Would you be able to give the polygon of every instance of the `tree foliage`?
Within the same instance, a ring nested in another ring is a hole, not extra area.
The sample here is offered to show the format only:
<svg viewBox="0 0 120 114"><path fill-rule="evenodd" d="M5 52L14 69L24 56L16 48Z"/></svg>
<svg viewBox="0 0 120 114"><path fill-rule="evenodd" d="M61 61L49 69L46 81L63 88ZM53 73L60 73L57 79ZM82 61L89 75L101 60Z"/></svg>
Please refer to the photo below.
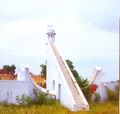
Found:
<svg viewBox="0 0 120 114"><path fill-rule="evenodd" d="M8 73L12 74L16 74L15 73L16 66L12 64L11 66L9 65L4 65L3 68L4 69L8 71Z"/></svg>
<svg viewBox="0 0 120 114"><path fill-rule="evenodd" d="M90 101L90 96L91 98L90 93L90 88L89 81L86 79L85 79L81 76L79 74L75 69L73 64L72 61L71 61L67 59L66 61L68 65L76 80L83 93L88 101Z"/></svg>
<svg viewBox="0 0 120 114"><path fill-rule="evenodd" d="M66 61L69 67L75 78L83 93L88 101L90 101L91 96L90 95L90 86L88 80L81 77L74 67L73 63L71 63L73 62L67 59ZM42 70L41 71L41 76L45 77L46 80L46 65L45 64L41 64L40 66Z"/></svg>
<svg viewBox="0 0 120 114"><path fill-rule="evenodd" d="M41 76L45 77L46 80L46 65L44 64L42 64L40 65L41 69Z"/></svg>

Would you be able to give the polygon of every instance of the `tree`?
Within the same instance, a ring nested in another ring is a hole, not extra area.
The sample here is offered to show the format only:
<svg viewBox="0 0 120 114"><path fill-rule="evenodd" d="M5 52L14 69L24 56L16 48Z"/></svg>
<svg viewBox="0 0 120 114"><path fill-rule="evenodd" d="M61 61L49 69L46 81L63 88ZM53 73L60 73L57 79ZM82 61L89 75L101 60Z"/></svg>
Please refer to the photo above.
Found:
<svg viewBox="0 0 120 114"><path fill-rule="evenodd" d="M10 74L15 74L15 69L16 69L15 65L12 64L10 72L12 73Z"/></svg>
<svg viewBox="0 0 120 114"><path fill-rule="evenodd" d="M72 60L71 62L68 58L66 61L70 69L73 74L73 75L75 78L77 82L83 93L88 101L90 101L91 96L90 95L90 88L89 81L86 79L82 78L79 74L75 69L73 65Z"/></svg>
<svg viewBox="0 0 120 114"><path fill-rule="evenodd" d="M41 75L43 78L44 76L46 80L46 65L44 64L42 64L40 65L41 69Z"/></svg>
<svg viewBox="0 0 120 114"><path fill-rule="evenodd" d="M11 66L9 65L4 65L3 68L4 69L8 71L8 73L13 74L15 74L15 69L16 69L15 65L12 64Z"/></svg>
<svg viewBox="0 0 120 114"><path fill-rule="evenodd" d="M90 101L91 96L89 95L91 95L90 92L90 86L88 80L81 77L77 71L75 69L73 65L72 61L71 61L67 59L66 61L70 69L73 74L73 75L75 78L83 93L88 101ZM45 77L46 80L46 65L45 64L41 64L40 66L42 70L41 71L41 76Z"/></svg>

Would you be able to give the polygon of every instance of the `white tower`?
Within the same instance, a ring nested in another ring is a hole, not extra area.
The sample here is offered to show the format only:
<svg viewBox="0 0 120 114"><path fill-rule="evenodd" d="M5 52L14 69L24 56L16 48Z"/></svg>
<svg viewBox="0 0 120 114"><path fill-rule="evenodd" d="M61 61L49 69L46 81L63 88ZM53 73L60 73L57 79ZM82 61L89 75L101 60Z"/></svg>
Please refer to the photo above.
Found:
<svg viewBox="0 0 120 114"><path fill-rule="evenodd" d="M54 30L52 25L49 25L48 28L48 32L46 34L48 35L48 39L50 43L54 43L55 41L55 34L56 36L55 30Z"/></svg>
<svg viewBox="0 0 120 114"><path fill-rule="evenodd" d="M52 26L48 26L48 33L47 31L48 39L47 45L48 47L48 52L47 67L46 86L48 91L53 91L55 93L56 97L60 102L62 104L66 107L70 108L72 111L83 110L89 110L89 105L82 92L80 88L68 66L64 58L60 52L59 51L57 47L54 42L55 42L55 36L56 34Z"/></svg>

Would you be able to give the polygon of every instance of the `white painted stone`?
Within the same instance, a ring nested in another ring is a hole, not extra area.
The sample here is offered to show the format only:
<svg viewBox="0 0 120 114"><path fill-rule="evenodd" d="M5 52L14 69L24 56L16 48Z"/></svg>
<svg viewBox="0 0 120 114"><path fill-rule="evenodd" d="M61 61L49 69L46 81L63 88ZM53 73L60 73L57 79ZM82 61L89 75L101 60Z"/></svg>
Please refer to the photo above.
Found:
<svg viewBox="0 0 120 114"><path fill-rule="evenodd" d="M55 42L53 41L56 41L51 39L55 39L55 31L48 31L48 38L47 45L48 47L47 56L48 54L47 59L47 78L46 82L47 84L47 90L51 91L51 90L55 91L56 96L56 100L57 98L61 103L62 104L67 107L73 111L82 110L82 108L86 109L87 110L89 109L89 105L86 100L77 83L68 66L62 55L59 51L57 47L55 46ZM62 63L63 66L64 64L65 70L66 68L68 75L69 73L69 79L73 81L72 82L74 86L77 91L75 92L79 93L79 98L81 98L80 104L76 103L75 98L72 96L74 96L70 89L70 86L68 84L67 80L66 80L62 70L61 68L62 67L64 66L59 67L61 66L59 65L58 60L58 58L57 60L56 56L59 56L59 58ZM55 49L57 54L57 52L60 54L55 55ZM53 49L54 47L54 51Z"/></svg>
<svg viewBox="0 0 120 114"><path fill-rule="evenodd" d="M17 103L16 102L16 97L17 95L21 96L23 94L29 95L29 83L24 81L20 81L10 80L0 80L0 102Z"/></svg>

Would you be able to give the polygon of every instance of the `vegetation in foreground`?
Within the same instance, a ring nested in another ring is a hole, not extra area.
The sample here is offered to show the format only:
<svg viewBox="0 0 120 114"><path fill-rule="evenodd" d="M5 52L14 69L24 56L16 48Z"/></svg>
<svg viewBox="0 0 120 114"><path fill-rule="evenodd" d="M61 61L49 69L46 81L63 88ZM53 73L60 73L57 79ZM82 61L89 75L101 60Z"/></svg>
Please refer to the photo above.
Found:
<svg viewBox="0 0 120 114"><path fill-rule="evenodd" d="M90 103L90 110L88 111L84 111L72 112L68 109L64 107L57 101L53 99L50 98L52 97L48 95L50 94L43 94L38 92L34 90L33 89L34 96L33 98L25 95L24 93L22 96L17 96L16 99L19 105L7 104L7 102L3 103L0 104L0 114L118 114L118 99L119 101L118 92L119 94L118 89L119 89L117 86L116 90L118 91L113 91L108 88L106 88L108 95L108 101L104 103L100 103L99 104L100 100L99 94L96 94L96 99L94 103ZM68 60L67 63L75 77L75 78L80 86L82 87L83 86L82 90L88 101L89 101L89 97L91 100L91 96L88 95L90 94L85 94L90 92L89 89L88 81L85 79L81 78L77 72L74 68L71 61ZM45 68L43 69L46 70L46 67L44 66L40 66ZM87 89L84 89L84 87L87 87ZM45 73L44 71L43 74ZM86 96L87 95L89 96Z"/></svg>
<svg viewBox="0 0 120 114"><path fill-rule="evenodd" d="M68 109L64 107L57 101L53 99L52 100L48 94L44 94L40 93L35 90L34 91L34 98L32 98L23 94L22 96L17 96L16 99L19 105L17 105L9 104L5 102L0 104L0 114L118 114L118 100L114 100L115 96L114 94L110 94L110 99L104 103L94 102L95 103L91 102L90 105L90 110L88 111L84 111L72 112Z"/></svg>
<svg viewBox="0 0 120 114"><path fill-rule="evenodd" d="M107 103L97 103L91 104L91 106L90 111L84 111L72 112L66 108L65 108L58 103L51 105L35 105L37 104L29 105L30 106L26 105L27 106L23 105L16 105L0 104L0 114L118 114L118 104L109 102L105 102Z"/></svg>

